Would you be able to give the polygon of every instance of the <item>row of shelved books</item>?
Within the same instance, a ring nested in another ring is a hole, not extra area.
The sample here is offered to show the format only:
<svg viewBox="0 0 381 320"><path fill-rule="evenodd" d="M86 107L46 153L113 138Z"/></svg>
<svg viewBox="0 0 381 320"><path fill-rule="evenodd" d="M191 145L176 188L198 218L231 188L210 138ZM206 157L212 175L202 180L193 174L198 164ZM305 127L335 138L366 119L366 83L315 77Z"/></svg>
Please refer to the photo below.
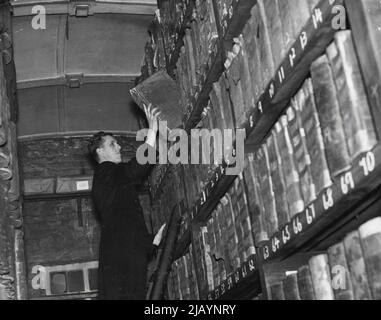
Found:
<svg viewBox="0 0 381 320"><path fill-rule="evenodd" d="M183 201L181 223L178 235L179 239L189 230L193 216L193 206L199 198L207 182L210 178L214 171L215 166L199 165L172 165L169 167L164 179L160 184L160 191L154 201L151 210L152 229L156 233L164 222L168 220L171 213L171 209L177 204ZM151 175L151 180L153 179Z"/></svg>
<svg viewBox="0 0 381 320"><path fill-rule="evenodd" d="M194 226L192 230L195 257L196 271L199 276L199 288L201 296L206 296L209 292L214 290L220 286L220 284L236 271L255 254L255 250L250 213L249 211L244 181L242 175L237 177L234 183L212 213L208 222L200 225Z"/></svg>
<svg viewBox="0 0 381 320"><path fill-rule="evenodd" d="M226 65L228 69L213 86L208 106L205 110L201 123L204 128L211 129L231 129L239 127L245 119L243 110L251 110L257 100L267 85L274 73L275 67L285 55L290 47L294 42L303 26L310 17L312 9L318 1L292 0L286 2L271 0L261 0L251 9L251 17L246 24L241 37L234 47L232 55ZM191 98L196 98L205 75L205 68L212 63L211 58L218 36L216 19L222 27L232 15L232 0L217 1L217 7L213 7L213 1L195 1L190 27L185 30L184 45L181 49L180 57L177 62L176 77L181 89L184 103L183 107L184 119L188 119L193 107ZM164 38L164 42L168 42L171 37L175 34L189 4L182 1L163 1L161 5L160 16L162 27L172 25ZM161 171L165 170L165 166L158 166L151 178L151 186L160 185L163 175ZM270 42L279 45L286 44L282 50L274 50L274 52L282 51L282 57L273 58ZM269 37L276 31L281 41ZM278 29L269 29L274 23L278 24ZM212 146L211 154L215 153Z"/></svg>
<svg viewBox="0 0 381 320"><path fill-rule="evenodd" d="M310 18L313 10L319 1L317 0L292 0L288 1L270 0L258 0L256 5L251 9L251 16L245 26L241 35L234 40L235 44L232 51L228 53L226 63L228 84L237 127L242 125L245 120L244 116L246 111L250 111L256 104L280 65L298 38L302 29Z"/></svg>
<svg viewBox="0 0 381 320"><path fill-rule="evenodd" d="M219 38L217 28L213 4L212 0L201 1L197 0L195 5L190 27L186 29L184 39L184 45L181 49L179 58L176 64L176 68L175 72L176 78L180 86L183 97L184 105L184 115L189 115L192 110L192 100L201 90L204 83L203 78L206 74L206 70L211 67L213 53L216 49L216 44Z"/></svg>
<svg viewBox="0 0 381 320"><path fill-rule="evenodd" d="M257 245L268 239L315 200L324 190L332 185L332 180L349 169L352 163L361 153L369 151L377 144L377 137L353 43L350 30L336 33L334 42L327 47L326 54L314 61L311 67L311 78L307 79L291 101L284 115L279 119L265 143L246 160L245 174L251 206L256 212L256 218L254 232Z"/></svg>
<svg viewBox="0 0 381 320"><path fill-rule="evenodd" d="M200 298L198 288L196 272L194 266L193 259L192 246L190 246L189 252L181 258L176 261L172 264L170 272L167 279L167 296L168 300L199 300Z"/></svg>
<svg viewBox="0 0 381 320"><path fill-rule="evenodd" d="M343 241L329 248L327 253L314 256L309 259L308 264L302 266L296 271L289 272L287 276L283 279L270 285L271 300L381 300L381 245L381 218L376 218L364 224L357 230L348 234Z"/></svg>

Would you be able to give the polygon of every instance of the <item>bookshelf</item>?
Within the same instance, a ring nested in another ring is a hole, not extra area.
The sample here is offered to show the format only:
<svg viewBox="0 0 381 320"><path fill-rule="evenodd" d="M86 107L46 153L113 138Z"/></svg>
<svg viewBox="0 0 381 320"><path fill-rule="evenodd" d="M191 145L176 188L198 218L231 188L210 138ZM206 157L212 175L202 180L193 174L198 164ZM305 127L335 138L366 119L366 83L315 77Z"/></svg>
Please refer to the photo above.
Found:
<svg viewBox="0 0 381 320"><path fill-rule="evenodd" d="M381 145L379 141L373 149L359 155L351 161L351 167L332 179L334 183L318 195L316 200L306 206L304 210L295 216L267 241L256 245L256 253L217 288L202 298L210 300L237 299L248 299L263 292L264 298L269 298L268 278L278 281L286 268L296 268L319 252L324 252L332 245L340 241L350 232L373 217L379 216L381 185ZM354 43L378 136L381 134L380 86L381 80L381 66L375 50L368 50L377 46L375 38L369 30L371 26L364 24L365 15L362 1L349 0L323 1L318 2L311 16L259 99L245 114L246 121L242 127L247 133L246 148L247 152L255 152L263 143L280 117L284 113L289 102L296 94L305 80L309 76L311 64L323 54L339 30L332 27L338 7L345 6L352 32ZM217 81L224 70L222 63L226 57L225 52L231 48L233 38L238 36L247 21L246 14L257 1L233 1L230 13L219 25L219 31L223 34L213 57L213 62L206 74L202 89L195 99L193 112L186 122L187 131L192 128L200 121L200 116L208 100L213 83ZM192 207L193 217L192 224L207 222L216 206L232 185L236 177L225 175L226 165L221 165L216 170L197 201ZM178 241L174 255L176 259L182 256L193 241L190 227Z"/></svg>

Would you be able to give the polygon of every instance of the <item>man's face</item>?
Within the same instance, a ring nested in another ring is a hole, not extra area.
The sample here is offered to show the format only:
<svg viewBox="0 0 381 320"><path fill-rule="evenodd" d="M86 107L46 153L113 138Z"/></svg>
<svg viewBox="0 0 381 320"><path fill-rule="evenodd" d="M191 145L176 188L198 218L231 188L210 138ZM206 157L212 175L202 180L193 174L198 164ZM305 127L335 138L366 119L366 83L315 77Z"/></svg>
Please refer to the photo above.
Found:
<svg viewBox="0 0 381 320"><path fill-rule="evenodd" d="M117 141L114 137L110 136L105 136L103 139L104 142L102 147L98 148L97 150L100 161L100 163L107 161L112 162L116 164L118 164L122 162L121 154L120 149L121 151L121 148Z"/></svg>

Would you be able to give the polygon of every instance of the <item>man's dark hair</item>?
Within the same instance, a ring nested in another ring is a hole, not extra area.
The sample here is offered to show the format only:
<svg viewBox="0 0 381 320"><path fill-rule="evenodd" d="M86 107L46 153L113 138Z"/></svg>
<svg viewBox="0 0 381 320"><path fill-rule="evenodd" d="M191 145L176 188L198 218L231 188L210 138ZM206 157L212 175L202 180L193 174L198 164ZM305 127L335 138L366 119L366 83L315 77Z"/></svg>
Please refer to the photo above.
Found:
<svg viewBox="0 0 381 320"><path fill-rule="evenodd" d="M102 147L104 142L104 137L108 136L112 136L113 138L113 134L108 132L104 132L102 131L93 135L93 136L90 140L88 145L88 149L89 153L94 160L98 163L99 162L99 158L97 153L97 149Z"/></svg>

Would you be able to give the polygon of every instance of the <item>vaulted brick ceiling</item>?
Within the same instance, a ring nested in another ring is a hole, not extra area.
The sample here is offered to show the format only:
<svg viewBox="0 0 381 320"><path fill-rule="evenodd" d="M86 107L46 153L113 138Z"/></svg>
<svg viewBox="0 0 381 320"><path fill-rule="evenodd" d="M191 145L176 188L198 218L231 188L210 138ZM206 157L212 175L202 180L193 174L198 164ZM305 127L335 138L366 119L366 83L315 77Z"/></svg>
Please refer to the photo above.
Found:
<svg viewBox="0 0 381 320"><path fill-rule="evenodd" d="M129 94L129 89L133 87L135 78L139 75L144 53L144 46L148 36L147 30L156 9L156 0L112 0L80 1L58 0L41 1L31 0L12 0L13 18L12 22L19 104L19 115L18 132L21 137L45 134L89 132L100 130L109 130L121 132L134 132L141 128L141 117ZM37 20L36 14L46 12L45 28L35 28L43 26L43 20Z"/></svg>

